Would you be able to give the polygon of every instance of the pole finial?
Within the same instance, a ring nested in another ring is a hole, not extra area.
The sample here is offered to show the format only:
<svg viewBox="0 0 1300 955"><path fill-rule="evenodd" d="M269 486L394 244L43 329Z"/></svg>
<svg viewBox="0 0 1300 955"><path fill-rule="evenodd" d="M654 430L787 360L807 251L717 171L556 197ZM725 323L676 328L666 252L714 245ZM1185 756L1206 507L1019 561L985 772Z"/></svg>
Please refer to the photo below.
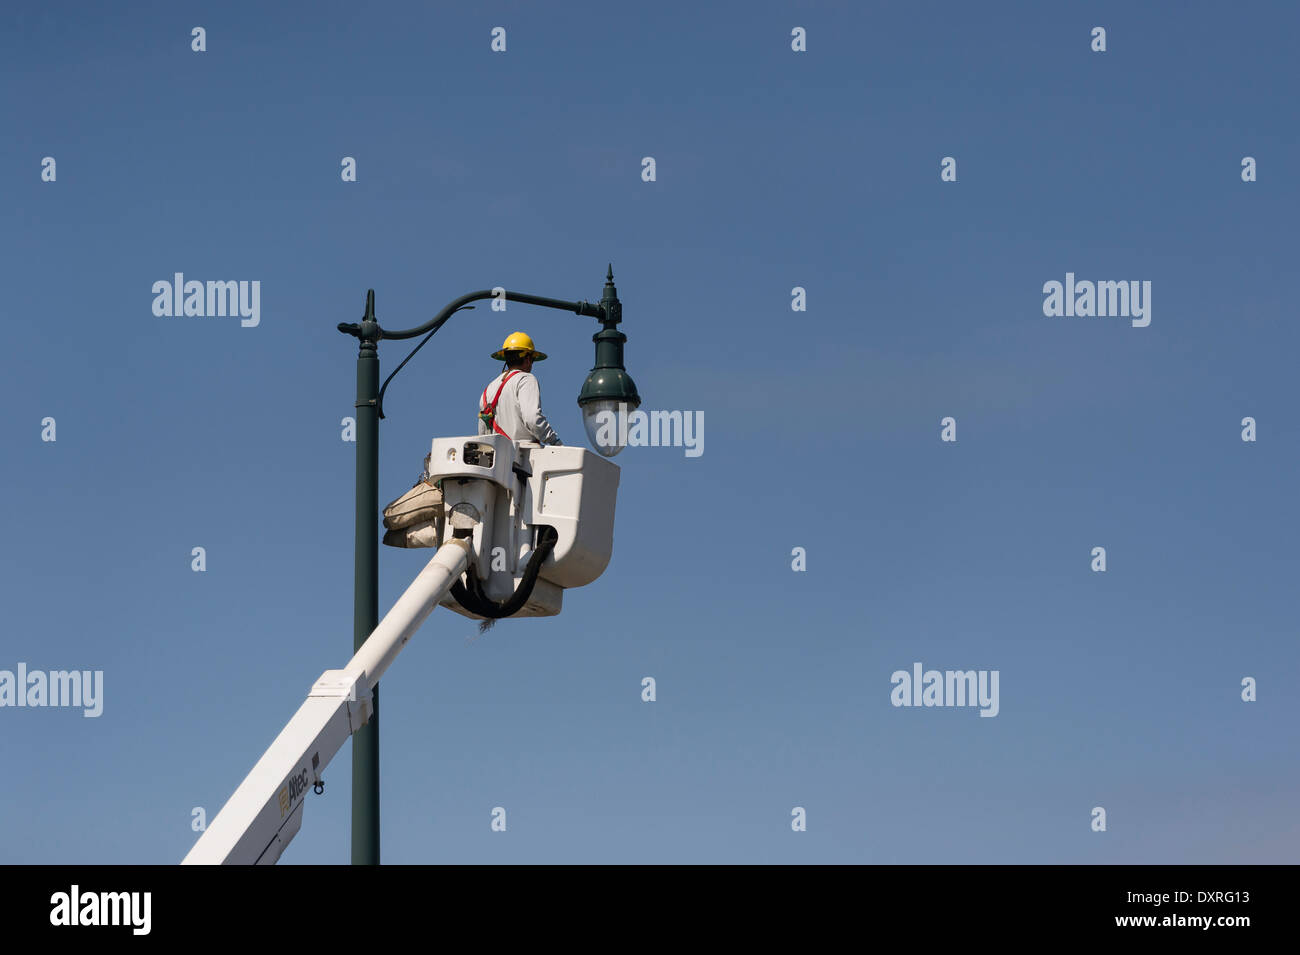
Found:
<svg viewBox="0 0 1300 955"><path fill-rule="evenodd" d="M612 263L610 263L607 268L607 272L606 283L613 283Z"/></svg>

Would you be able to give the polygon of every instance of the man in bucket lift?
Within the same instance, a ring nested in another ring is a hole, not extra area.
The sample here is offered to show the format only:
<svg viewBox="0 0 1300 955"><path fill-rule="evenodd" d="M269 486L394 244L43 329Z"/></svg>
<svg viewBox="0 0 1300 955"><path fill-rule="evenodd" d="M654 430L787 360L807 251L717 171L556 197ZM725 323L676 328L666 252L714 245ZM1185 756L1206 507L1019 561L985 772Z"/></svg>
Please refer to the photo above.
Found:
<svg viewBox="0 0 1300 955"><path fill-rule="evenodd" d="M534 362L543 360L548 356L536 349L530 336L523 332L515 332L508 336L500 349L491 355L492 359L505 362L504 370L485 387L479 402L478 435L501 434L515 441L535 441L541 444L562 445L561 441L541 410L539 381L531 372ZM441 489L427 483L423 474L416 486L384 509L385 544L397 547L438 547L444 517Z"/></svg>
<svg viewBox="0 0 1300 955"><path fill-rule="evenodd" d="M514 332L506 338L501 349L490 355L495 360L506 362L503 371L486 386L480 399L478 434L483 435L497 433L507 436L513 441L536 441L542 444L561 445L561 441L541 410L539 382L531 373L534 362L543 360L548 356L536 349L530 336L522 332Z"/></svg>

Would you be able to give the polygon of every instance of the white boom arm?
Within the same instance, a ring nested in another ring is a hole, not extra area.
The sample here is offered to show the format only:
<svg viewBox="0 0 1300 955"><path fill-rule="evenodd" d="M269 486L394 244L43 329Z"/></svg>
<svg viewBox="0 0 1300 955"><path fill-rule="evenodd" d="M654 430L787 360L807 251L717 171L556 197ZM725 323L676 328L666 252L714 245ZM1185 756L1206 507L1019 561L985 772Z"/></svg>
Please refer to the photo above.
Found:
<svg viewBox="0 0 1300 955"><path fill-rule="evenodd" d="M465 539L450 539L443 544L343 670L325 670L305 701L183 860L183 864L273 864L300 827L308 784L322 784L320 775L350 735L370 719L372 689L408 641L468 567L470 545Z"/></svg>

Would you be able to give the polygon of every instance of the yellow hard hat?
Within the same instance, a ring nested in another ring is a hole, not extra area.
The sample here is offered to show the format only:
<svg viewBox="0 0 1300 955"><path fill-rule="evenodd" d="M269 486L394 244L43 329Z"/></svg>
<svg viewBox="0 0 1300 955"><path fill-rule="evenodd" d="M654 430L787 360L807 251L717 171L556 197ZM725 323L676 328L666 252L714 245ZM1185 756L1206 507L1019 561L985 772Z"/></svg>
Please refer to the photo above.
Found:
<svg viewBox="0 0 1300 955"><path fill-rule="evenodd" d="M535 349L533 341L529 335L523 332L514 332L506 338L501 349L491 354L492 359L502 361L506 360L505 352L521 352L531 355L535 362L546 359L547 355Z"/></svg>

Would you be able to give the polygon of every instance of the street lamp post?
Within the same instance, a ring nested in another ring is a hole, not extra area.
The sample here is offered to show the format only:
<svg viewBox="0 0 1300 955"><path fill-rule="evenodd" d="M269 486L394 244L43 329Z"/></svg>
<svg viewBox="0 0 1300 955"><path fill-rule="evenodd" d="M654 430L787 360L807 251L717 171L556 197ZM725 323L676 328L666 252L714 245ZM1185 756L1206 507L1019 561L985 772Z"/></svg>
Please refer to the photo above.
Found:
<svg viewBox="0 0 1300 955"><path fill-rule="evenodd" d="M403 340L436 333L456 311L470 307L470 302L502 295L491 290L471 292L451 302L429 322L412 329L393 331L382 329L375 316L373 290L368 290L362 323L339 323L339 331L358 338L356 417L356 484L354 609L354 653L378 626L378 422L382 416L377 347L380 340ZM599 319L603 328L592 337L596 345L596 363L583 386L578 401L584 412L584 424L591 435L590 419L598 412L622 403L635 409L640 400L633 382L623 366L623 346L627 338L617 327L621 320L621 309L610 266L600 303L567 301L504 290L503 297L508 301L557 309ZM372 718L353 735L352 820L351 860L354 865L380 864L379 716L379 687L373 687Z"/></svg>

